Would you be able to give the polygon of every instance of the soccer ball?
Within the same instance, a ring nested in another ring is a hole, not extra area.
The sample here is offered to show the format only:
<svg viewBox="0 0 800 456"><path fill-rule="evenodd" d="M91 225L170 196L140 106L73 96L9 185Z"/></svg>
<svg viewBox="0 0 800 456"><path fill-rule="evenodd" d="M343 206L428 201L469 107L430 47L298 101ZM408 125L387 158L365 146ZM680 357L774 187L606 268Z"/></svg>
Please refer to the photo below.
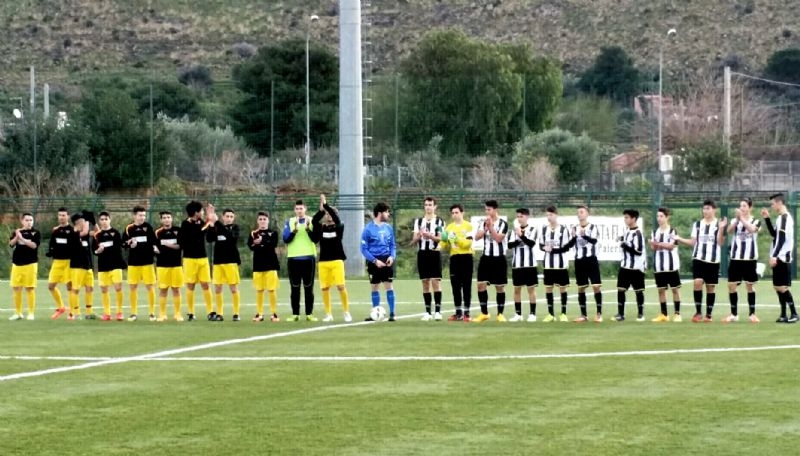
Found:
<svg viewBox="0 0 800 456"><path fill-rule="evenodd" d="M376 307L372 307L371 311L370 312L370 318L375 321L381 321L385 319L386 317L386 311L382 306L378 306Z"/></svg>

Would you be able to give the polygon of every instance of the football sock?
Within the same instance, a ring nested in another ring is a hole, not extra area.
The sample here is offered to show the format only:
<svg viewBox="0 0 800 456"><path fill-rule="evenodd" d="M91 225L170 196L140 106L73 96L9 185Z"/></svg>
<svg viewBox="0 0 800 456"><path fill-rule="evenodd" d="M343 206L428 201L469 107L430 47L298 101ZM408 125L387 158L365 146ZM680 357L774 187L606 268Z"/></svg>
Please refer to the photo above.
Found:
<svg viewBox="0 0 800 456"><path fill-rule="evenodd" d="M117 313L122 313L124 299L122 290L117 291L115 290L116 305L116 309Z"/></svg>
<svg viewBox="0 0 800 456"><path fill-rule="evenodd" d="M156 295L154 286L149 289L147 289L147 293L148 305L149 314L152 315L155 313L155 306L156 298L155 300Z"/></svg>
<svg viewBox="0 0 800 456"><path fill-rule="evenodd" d="M212 292L210 288L205 289L202 290L203 297L205 303L206 313L209 314L213 311L212 302Z"/></svg>
<svg viewBox="0 0 800 456"><path fill-rule="evenodd" d="M256 293L256 313L259 315L263 315L264 307L264 290L257 290Z"/></svg>
<svg viewBox="0 0 800 456"><path fill-rule="evenodd" d="M661 302L660 303L660 310L662 315L667 315L668 311L667 310L667 302L665 301Z"/></svg>
<svg viewBox="0 0 800 456"><path fill-rule="evenodd" d="M187 289L186 294L187 310L189 314L194 314L195 304L195 291L192 289Z"/></svg>
<svg viewBox="0 0 800 456"><path fill-rule="evenodd" d="M568 296L566 292L562 292L560 296L561 300L561 312L562 314L566 314Z"/></svg>
<svg viewBox="0 0 800 456"><path fill-rule="evenodd" d="M521 302L516 302L516 300L514 304L515 308L515 312L517 315L521 315L522 311L522 306Z"/></svg>
<svg viewBox="0 0 800 456"><path fill-rule="evenodd" d="M54 290L50 290L51 295L56 303L56 307L59 309L64 308L64 304L63 301L62 296L59 289L57 288L52 289Z"/></svg>
<svg viewBox="0 0 800 456"><path fill-rule="evenodd" d="M578 300L580 312L582 316L586 316L586 305L587 301L586 294L585 292L579 292L578 295Z"/></svg>
<svg viewBox="0 0 800 456"><path fill-rule="evenodd" d="M680 314L681 302L682 301L674 301L674 313L676 314Z"/></svg>
<svg viewBox="0 0 800 456"><path fill-rule="evenodd" d="M636 300L637 304L637 317L643 317L644 313L644 306L645 300L644 291L642 290L637 290L639 291L635 291Z"/></svg>
<svg viewBox="0 0 800 456"><path fill-rule="evenodd" d="M231 295L233 310L233 314L235 315L239 315L240 313L240 294L238 290L236 291L232 291Z"/></svg>
<svg viewBox="0 0 800 456"><path fill-rule="evenodd" d="M488 314L488 292L489 291L486 290L482 291L478 291L478 298L481 311L481 313L485 315Z"/></svg>
<svg viewBox="0 0 800 456"><path fill-rule="evenodd" d="M793 299L793 297L790 290L786 289L788 290L784 293L787 306L788 306L792 316L797 315L797 313Z"/></svg>
<svg viewBox="0 0 800 456"><path fill-rule="evenodd" d="M551 316L554 315L554 296L552 292L547 292L546 295L546 299L548 310L548 312Z"/></svg>
<svg viewBox="0 0 800 456"><path fill-rule="evenodd" d="M783 318L787 317L786 316L786 306L787 308L785 293L783 293L777 292L780 305L781 312L780 316Z"/></svg>
<svg viewBox="0 0 800 456"><path fill-rule="evenodd" d="M502 314L504 312L505 302L505 296L506 298L505 292L497 292L496 294L497 310L498 314Z"/></svg>
<svg viewBox="0 0 800 456"><path fill-rule="evenodd" d="M29 314L33 314L35 312L36 306L36 294L35 289L28 289L27 292L27 296L28 310Z"/></svg>
<svg viewBox="0 0 800 456"><path fill-rule="evenodd" d="M219 315L224 315L224 311L223 306L224 308L223 296L221 292L217 293L215 293L216 313Z"/></svg>
<svg viewBox="0 0 800 456"><path fill-rule="evenodd" d="M372 291L371 296L372 307L376 307L380 305L380 295L379 291Z"/></svg>
<svg viewBox="0 0 800 456"><path fill-rule="evenodd" d="M166 315L167 301L167 296L163 296L159 295L158 303L159 305L159 316L161 316Z"/></svg>
<svg viewBox="0 0 800 456"><path fill-rule="evenodd" d="M390 316L395 314L395 296L394 291L395 290L391 289L386 291L386 295L389 309Z"/></svg>
<svg viewBox="0 0 800 456"><path fill-rule="evenodd" d="M431 313L431 310L432 294L429 292L422 294L425 308L425 312L429 314Z"/></svg>
<svg viewBox="0 0 800 456"><path fill-rule="evenodd" d="M16 313L17 314L21 315L22 313L22 290L16 291L17 290L13 291L13 300Z"/></svg>
<svg viewBox="0 0 800 456"><path fill-rule="evenodd" d="M435 312L441 312L442 291L434 291L433 294L435 308Z"/></svg>
<svg viewBox="0 0 800 456"><path fill-rule="evenodd" d="M332 311L330 289L324 289L320 292L322 293L322 298L324 311L326 315L330 315Z"/></svg>
<svg viewBox="0 0 800 456"><path fill-rule="evenodd" d="M80 313L79 302L79 298L77 293L70 292L68 300L69 300L70 313L74 315L79 315Z"/></svg>
<svg viewBox="0 0 800 456"><path fill-rule="evenodd" d="M277 315L277 291L275 290L270 290L268 291L268 295L270 310L271 314L276 315Z"/></svg>
<svg viewBox="0 0 800 456"><path fill-rule="evenodd" d="M135 315L138 311L138 289L131 289L129 295L131 314Z"/></svg>
<svg viewBox="0 0 800 456"><path fill-rule="evenodd" d="M339 291L341 302L342 307L344 312L349 312L349 296L346 288L344 288Z"/></svg>
<svg viewBox="0 0 800 456"><path fill-rule="evenodd" d="M103 310L103 314L106 315L110 315L111 311L111 298L109 292L105 292L101 293L101 299Z"/></svg>
<svg viewBox="0 0 800 456"><path fill-rule="evenodd" d="M694 290L693 293L695 306L696 310L695 314L701 314L702 312L702 290Z"/></svg>
<svg viewBox="0 0 800 456"><path fill-rule="evenodd" d="M626 295L624 290L618 290L617 294L618 308L618 314L620 315L624 315L626 298Z"/></svg>
<svg viewBox="0 0 800 456"><path fill-rule="evenodd" d="M747 294L749 313L751 315L755 314L756 300L756 293L754 292L750 292Z"/></svg>
<svg viewBox="0 0 800 456"><path fill-rule="evenodd" d="M595 304L596 302L597 314L602 313L602 304L603 300L601 292L595 292L594 294Z"/></svg>
<svg viewBox="0 0 800 456"><path fill-rule="evenodd" d="M85 294L85 302L86 314L88 315L92 315L93 313L93 291L86 291Z"/></svg>
<svg viewBox="0 0 800 456"><path fill-rule="evenodd" d="M181 296L182 295L178 294L177 295L173 295L173 301L174 315L178 316L179 315L181 314L181 306L182 308L181 301Z"/></svg>
<svg viewBox="0 0 800 456"><path fill-rule="evenodd" d="M530 314L536 315L536 302L534 301L535 302L530 302L529 307L530 305Z"/></svg>
<svg viewBox="0 0 800 456"><path fill-rule="evenodd" d="M709 293L711 292L707 293L706 302L706 316L711 317L712 315L716 297L715 293Z"/></svg>
<svg viewBox="0 0 800 456"><path fill-rule="evenodd" d="M731 309L731 314L735 316L738 315L738 292L732 292L734 293L729 293L729 298Z"/></svg>

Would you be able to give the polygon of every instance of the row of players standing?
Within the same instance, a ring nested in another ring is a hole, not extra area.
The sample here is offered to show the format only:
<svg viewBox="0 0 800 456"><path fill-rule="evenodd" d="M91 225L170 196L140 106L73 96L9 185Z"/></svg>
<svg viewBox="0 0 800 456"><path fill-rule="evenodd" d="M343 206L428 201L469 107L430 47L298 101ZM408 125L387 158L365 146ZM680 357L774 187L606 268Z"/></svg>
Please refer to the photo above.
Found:
<svg viewBox="0 0 800 456"><path fill-rule="evenodd" d="M441 262L438 255L441 250L450 250L450 279L455 305L455 314L448 319L483 322L490 319L488 311L488 286L494 285L496 291L497 321L505 321L505 287L508 281L506 255L508 248L512 251L512 283L514 287L515 314L510 321L522 321L522 289L527 288L530 310L527 321L537 321L535 288L538 284L538 251L542 252L541 260L548 312L543 321L567 321L567 287L570 283L566 253L574 249L574 267L580 313L577 322L588 322L586 289L593 287L596 308L595 322L603 322L600 267L595 253L600 231L589 220L589 210L585 205L577 208L578 224L571 229L558 223L558 210L553 206L546 208L547 224L538 228L528 224L530 212L527 208L517 209L513 229L499 216L497 200L485 201L485 218L475 230L464 218L464 207L457 204L450 207L452 222L446 226L436 214L436 200L430 196L424 201L425 216L414 221L414 236L412 242L418 244L418 272L423 285L424 321L441 320ZM660 314L652 320L662 322L670 321L667 308L667 290L672 289L674 309L672 321L682 322L681 309L678 245L691 246L695 312L692 322L712 322L721 260L726 234L731 234L728 284L731 312L722 322L738 322L738 287L743 281L746 285L750 322L757 323L754 283L758 281L757 264L758 257L757 236L762 223L751 215L752 199L743 198L729 224L727 217L717 220L715 202L707 199L703 204L703 218L693 223L690 238L682 238L670 224L670 209L658 208L658 226L652 232L648 243L638 225L639 212L631 208L622 212L627 231L618 239L622 253L617 283L617 312L613 319L620 322L625 319L626 289L633 288L636 297L638 321L644 321L644 293L647 262L646 244L654 251L654 274L660 302ZM761 215L773 239L769 263L773 271L773 282L781 307L780 323L795 323L798 318L790 288L793 253L793 222L781 193L769 198L778 220L773 226L767 209L761 209ZM477 272L477 288L481 314L473 319L470 314L473 267L472 242L481 238L484 242ZM560 292L561 311L557 318L554 310L554 291L557 287ZM706 291L706 312L702 313L703 287Z"/></svg>

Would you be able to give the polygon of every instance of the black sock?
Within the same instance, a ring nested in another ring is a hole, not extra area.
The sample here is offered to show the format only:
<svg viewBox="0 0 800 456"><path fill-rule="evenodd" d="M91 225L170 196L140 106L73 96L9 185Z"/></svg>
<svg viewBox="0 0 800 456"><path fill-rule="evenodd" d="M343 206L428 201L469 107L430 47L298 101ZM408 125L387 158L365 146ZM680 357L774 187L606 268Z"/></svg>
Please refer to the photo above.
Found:
<svg viewBox="0 0 800 456"><path fill-rule="evenodd" d="M478 298L481 311L482 314L487 315L488 315L488 293L487 289L482 291L478 291Z"/></svg>
<svg viewBox="0 0 800 456"><path fill-rule="evenodd" d="M516 302L516 300L514 304L515 308L515 312L517 315L521 315L522 311L522 303L520 302Z"/></svg>
<svg viewBox="0 0 800 456"><path fill-rule="evenodd" d="M696 310L696 314L701 314L702 312L702 290L694 290L693 294L694 296L694 301Z"/></svg>
<svg viewBox="0 0 800 456"><path fill-rule="evenodd" d="M738 315L738 292L732 292L734 293L729 293L729 299L731 307L731 314L735 316Z"/></svg>
<svg viewBox="0 0 800 456"><path fill-rule="evenodd" d="M597 313L600 314L602 313L602 303L603 301L601 292L594 292L594 297L596 304Z"/></svg>
<svg viewBox="0 0 800 456"><path fill-rule="evenodd" d="M644 291L642 290L637 290L639 291L635 291L637 306L637 317L640 318L644 316L644 304L645 300Z"/></svg>
<svg viewBox="0 0 800 456"><path fill-rule="evenodd" d="M587 301L585 292L579 292L578 296L578 300L580 312L582 316L586 316L587 315L586 310L586 303Z"/></svg>
<svg viewBox="0 0 800 456"><path fill-rule="evenodd" d="M708 292L706 298L706 315L707 317L711 317L713 312L713 307L714 309L716 294L715 296L715 293Z"/></svg>
<svg viewBox="0 0 800 456"><path fill-rule="evenodd" d="M798 314L797 313L793 299L793 297L790 290L786 289L788 290L784 293L787 306L789 307L789 311L791 312L791 316L795 316Z"/></svg>
<svg viewBox="0 0 800 456"><path fill-rule="evenodd" d="M435 312L441 312L442 291L434 291L433 294L434 301L435 307Z"/></svg>
<svg viewBox="0 0 800 456"><path fill-rule="evenodd" d="M554 296L552 292L548 292L547 294L546 292L546 299L548 310L549 315L554 315Z"/></svg>
<svg viewBox="0 0 800 456"><path fill-rule="evenodd" d="M681 301L674 301L674 310L675 314L681 315L680 314Z"/></svg>
<svg viewBox="0 0 800 456"><path fill-rule="evenodd" d="M424 291L423 293L423 297L425 308L425 312L429 314L431 313L431 304L432 296L430 292L425 293Z"/></svg>
<svg viewBox="0 0 800 456"><path fill-rule="evenodd" d="M661 314L666 316L668 314L667 307L667 302L665 301L660 303L660 308Z"/></svg>
<svg viewBox="0 0 800 456"><path fill-rule="evenodd" d="M535 315L536 315L536 302L534 301L529 303L530 310L530 314Z"/></svg>
<svg viewBox="0 0 800 456"><path fill-rule="evenodd" d="M505 302L505 292L497 292L496 294L497 308L498 314L502 314L504 312Z"/></svg>
<svg viewBox="0 0 800 456"><path fill-rule="evenodd" d="M748 301L749 315L754 315L755 313L756 301L756 293L754 292L748 292L747 297Z"/></svg>
<svg viewBox="0 0 800 456"><path fill-rule="evenodd" d="M781 312L780 316L783 318L787 317L786 316L786 300L785 293L783 293L777 292L780 305Z"/></svg>
<svg viewBox="0 0 800 456"><path fill-rule="evenodd" d="M618 314L624 316L626 298L624 290L618 290L617 294L618 300Z"/></svg>
<svg viewBox="0 0 800 456"><path fill-rule="evenodd" d="M561 300L561 312L562 314L566 314L568 296L566 292L564 292L560 294Z"/></svg>

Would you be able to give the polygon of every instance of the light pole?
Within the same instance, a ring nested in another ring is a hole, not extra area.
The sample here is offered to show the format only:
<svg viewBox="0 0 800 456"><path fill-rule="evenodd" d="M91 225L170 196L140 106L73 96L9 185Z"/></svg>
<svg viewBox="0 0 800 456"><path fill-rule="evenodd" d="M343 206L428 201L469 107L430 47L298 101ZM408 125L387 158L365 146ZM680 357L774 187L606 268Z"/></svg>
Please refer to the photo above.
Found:
<svg viewBox="0 0 800 456"><path fill-rule="evenodd" d="M669 38L677 34L677 30L671 27L666 34L666 38L661 41L659 51L659 75L658 98L659 102L658 117L658 161L660 167L660 163L662 154L662 139L663 117L663 51L664 45Z"/></svg>
<svg viewBox="0 0 800 456"><path fill-rule="evenodd" d="M305 153L305 164L306 172L309 172L311 143L310 134L310 96L309 98L310 85L309 52L310 30L312 24L320 19L317 15L311 15L308 19L308 23L306 29L305 52L306 76L306 87L305 96L306 98L305 102L306 106L306 138L304 151Z"/></svg>

